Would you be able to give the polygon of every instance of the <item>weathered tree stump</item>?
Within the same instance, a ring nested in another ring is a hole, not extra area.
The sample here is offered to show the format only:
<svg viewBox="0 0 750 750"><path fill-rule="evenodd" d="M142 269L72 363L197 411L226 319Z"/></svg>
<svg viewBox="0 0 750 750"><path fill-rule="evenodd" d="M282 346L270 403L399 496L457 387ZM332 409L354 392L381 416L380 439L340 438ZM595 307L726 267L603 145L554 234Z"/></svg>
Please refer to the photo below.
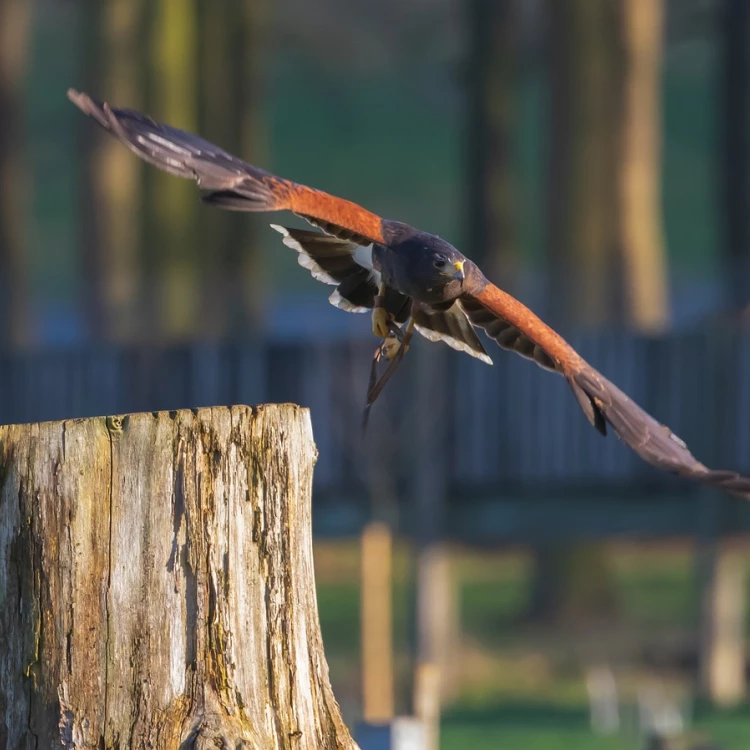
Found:
<svg viewBox="0 0 750 750"><path fill-rule="evenodd" d="M311 481L316 454L308 412L291 405L220 408L0 427L0 748L241 748L310 750L355 748L331 691L320 631L314 581L311 535Z"/></svg>

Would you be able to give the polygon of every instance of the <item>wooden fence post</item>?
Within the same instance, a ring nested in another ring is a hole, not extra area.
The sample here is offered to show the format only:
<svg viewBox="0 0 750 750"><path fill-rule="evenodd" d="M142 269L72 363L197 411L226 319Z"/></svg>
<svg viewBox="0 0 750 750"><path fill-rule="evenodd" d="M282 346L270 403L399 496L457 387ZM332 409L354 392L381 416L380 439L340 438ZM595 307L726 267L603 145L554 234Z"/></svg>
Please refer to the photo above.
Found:
<svg viewBox="0 0 750 750"><path fill-rule="evenodd" d="M699 518L701 533L697 539L696 554L696 577L699 599L698 658L698 693L704 699L714 704L726 707L739 704L745 698L745 624L747 607L745 559L741 552L732 548L731 541L721 534L726 524L724 517L727 501L714 490L704 490Z"/></svg>
<svg viewBox="0 0 750 750"><path fill-rule="evenodd" d="M119 747L329 750L355 750L330 687L319 627L313 570L310 497L315 451L308 411L289 405L218 408L0 427L0 748L60 747L93 749Z"/></svg>
<svg viewBox="0 0 750 750"><path fill-rule="evenodd" d="M361 627L363 714L364 721L371 724L387 723L393 719L394 713L393 635L392 614L393 579L392 570L392 536L390 528L382 522L373 521L366 525L361 534Z"/></svg>
<svg viewBox="0 0 750 750"><path fill-rule="evenodd" d="M719 538L701 544L698 555L700 598L699 661L699 694L705 699L716 705L728 707L740 704L745 699L745 637L744 633L747 607L745 558Z"/></svg>

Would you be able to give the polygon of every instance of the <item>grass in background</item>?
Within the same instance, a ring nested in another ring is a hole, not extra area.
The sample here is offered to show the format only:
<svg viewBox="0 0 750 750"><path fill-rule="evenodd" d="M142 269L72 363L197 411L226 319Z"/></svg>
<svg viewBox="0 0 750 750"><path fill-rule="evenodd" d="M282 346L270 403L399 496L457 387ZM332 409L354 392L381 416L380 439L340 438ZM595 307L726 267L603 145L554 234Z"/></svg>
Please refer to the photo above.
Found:
<svg viewBox="0 0 750 750"><path fill-rule="evenodd" d="M441 737L441 750L496 750L501 747L522 750L632 750L633 744L617 736L596 736L590 731L585 707L567 707L541 703L520 703L508 702L498 706L476 710L465 709L449 712L443 722Z"/></svg>
<svg viewBox="0 0 750 750"><path fill-rule="evenodd" d="M679 648L694 642L697 606L693 585L693 558L689 544L633 545L615 545L609 549L621 608L620 621L601 632L547 630L525 626L523 618L531 572L530 556L523 550L479 551L456 549L454 568L458 587L462 629L460 690L456 702L443 715L442 750L513 748L517 750L589 750L634 750L640 746L632 732L605 737L591 733L582 666L591 655L614 656L615 666L622 669L624 692L646 675L663 673L644 663L644 654ZM359 555L356 540L316 543L316 568L321 625L335 691L350 714L357 714L359 697ZM727 712L701 709L696 712L694 731L703 732L726 750L750 749L750 709ZM396 544L394 566L394 638L399 676L405 681L408 676L409 567L406 546ZM689 673L664 674L665 680L689 684ZM404 685L400 685L401 709L406 708Z"/></svg>
<svg viewBox="0 0 750 750"><path fill-rule="evenodd" d="M463 709L448 711L443 720L441 736L441 750L496 750L501 747L516 750L642 750L643 746L634 736L626 734L607 736L593 734L589 729L586 706L563 707L548 703L515 703L510 699L492 708L475 710ZM690 736L696 739L710 739L722 750L747 750L750 746L750 707L733 711L702 710L698 715Z"/></svg>

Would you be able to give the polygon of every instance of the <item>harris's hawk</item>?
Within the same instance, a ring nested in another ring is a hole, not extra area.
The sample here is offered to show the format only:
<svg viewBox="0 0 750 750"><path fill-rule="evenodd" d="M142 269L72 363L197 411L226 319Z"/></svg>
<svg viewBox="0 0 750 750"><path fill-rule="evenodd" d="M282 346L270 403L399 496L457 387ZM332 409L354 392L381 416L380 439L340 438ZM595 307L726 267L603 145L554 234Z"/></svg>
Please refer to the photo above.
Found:
<svg viewBox="0 0 750 750"><path fill-rule="evenodd" d="M201 199L208 204L235 211L291 211L322 231L316 232L272 226L283 235L283 242L300 254L298 260L316 279L336 287L329 299L335 306L350 312L371 312L374 335L389 341L388 355L395 360L403 354L414 330L432 341L438 340L487 362L491 361L474 329L481 329L501 347L534 361L539 366L564 377L590 423L604 436L608 426L646 462L677 475L713 485L750 499L750 480L732 471L710 470L693 456L684 442L667 427L653 418L587 362L560 336L529 309L488 280L473 262L443 239L401 222L381 218L356 204L276 176L246 162L195 135L154 121L137 111L112 107L71 89L68 98L145 161L176 176L195 180L207 193Z"/></svg>

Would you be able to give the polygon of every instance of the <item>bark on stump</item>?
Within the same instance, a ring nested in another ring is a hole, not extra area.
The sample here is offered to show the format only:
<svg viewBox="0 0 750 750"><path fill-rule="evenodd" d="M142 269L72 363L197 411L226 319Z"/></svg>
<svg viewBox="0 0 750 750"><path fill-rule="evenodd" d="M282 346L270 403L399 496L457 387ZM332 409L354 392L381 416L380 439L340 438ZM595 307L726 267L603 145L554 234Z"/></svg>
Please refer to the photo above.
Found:
<svg viewBox="0 0 750 750"><path fill-rule="evenodd" d="M310 498L315 451L308 411L289 405L220 408L0 427L0 748L140 748L355 749L331 690L319 626L313 569Z"/></svg>

